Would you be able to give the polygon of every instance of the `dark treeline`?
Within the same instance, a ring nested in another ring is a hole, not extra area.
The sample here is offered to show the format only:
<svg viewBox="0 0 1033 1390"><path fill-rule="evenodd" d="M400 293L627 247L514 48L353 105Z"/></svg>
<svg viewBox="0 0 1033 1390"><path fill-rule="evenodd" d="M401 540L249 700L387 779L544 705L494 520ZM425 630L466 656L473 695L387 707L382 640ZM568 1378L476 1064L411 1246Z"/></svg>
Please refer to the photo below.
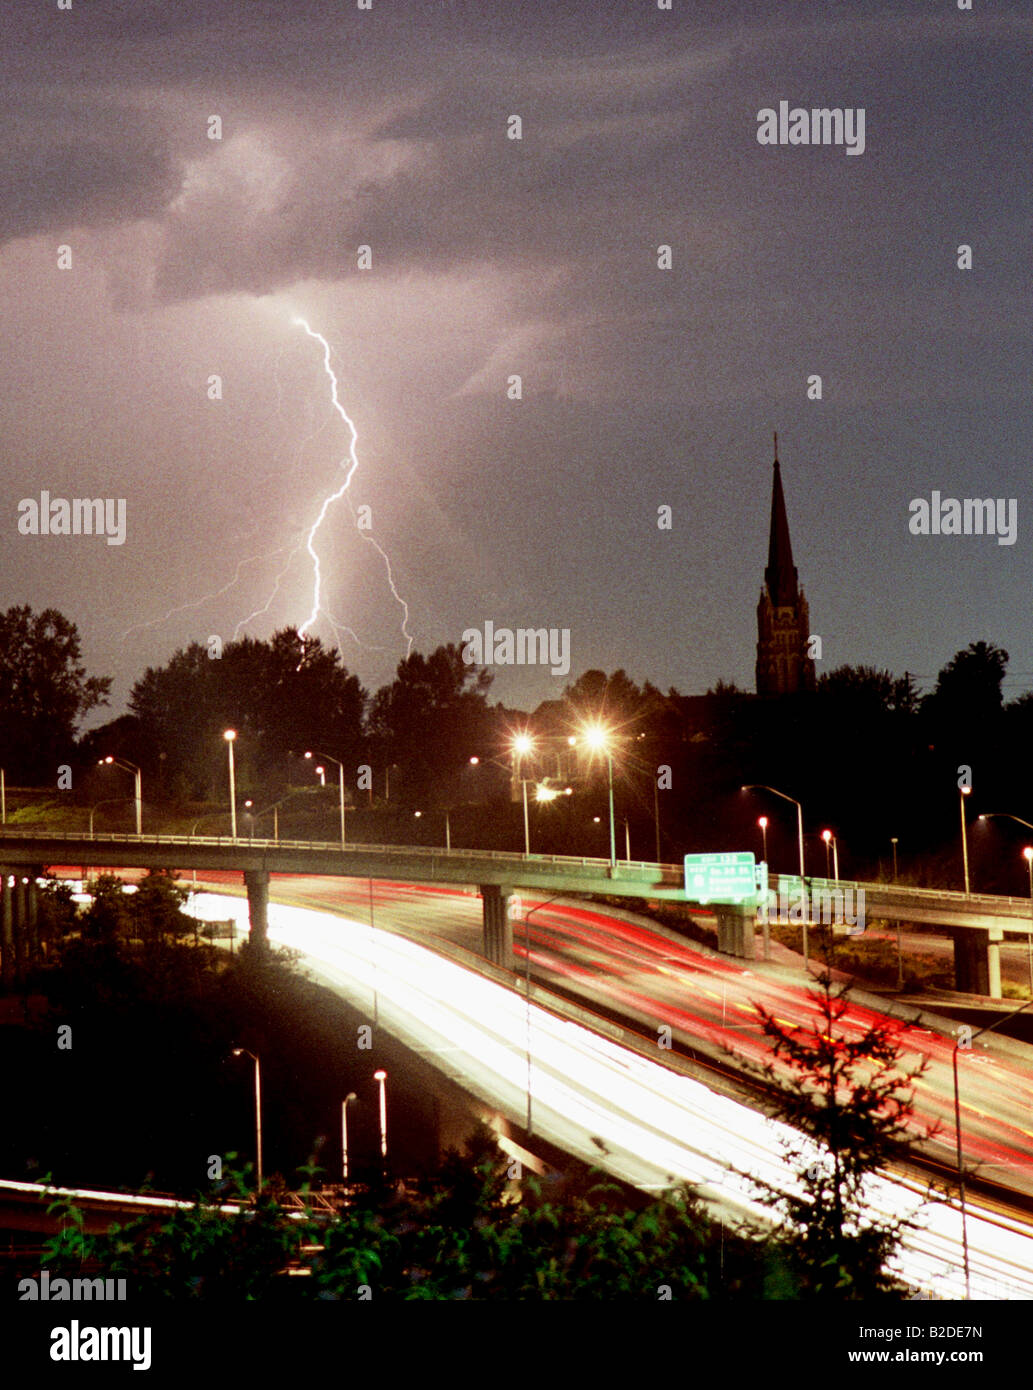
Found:
<svg viewBox="0 0 1033 1390"><path fill-rule="evenodd" d="M79 804L132 793L130 782L96 766L109 753L141 766L148 810L210 810L226 801L225 729L234 728L238 799L252 801L259 833L270 833L270 808L277 805L289 833L333 833L338 760L343 764L354 838L443 842L443 811L449 810L454 845L520 849L523 839L519 781L511 781L513 734L526 729L537 741L519 774L572 788L572 795L530 808L531 838L535 852L607 854L606 759L574 756L565 743L590 721L611 731L619 856L629 836L633 858L655 858L657 812L662 858L675 861L688 850L762 848L757 817L768 815L768 857L774 869L793 872L797 864L795 807L764 792L741 793L743 784L766 783L803 803L808 873L825 873L824 828L837 836L842 876L890 876L894 835L902 879L961 887L960 784L972 783L966 802L973 890L1025 892L1028 884L1021 849L1033 832L1004 819L979 822L981 812L1004 812L1033 821L1029 795L1033 691L1005 705L1001 691L1009 654L986 641L973 643L941 669L934 690L921 697L911 679L865 666L843 666L820 677L814 693L764 699L722 682L702 696L637 684L623 672L587 671L558 698L529 713L490 704L491 671L466 664L455 644L403 659L392 682L372 694L321 641L284 628L267 640L232 641L216 656L201 643L181 649L163 667L147 669L131 690L128 713L77 739L81 719L107 699L109 680L88 677L81 664L77 628L59 613L16 608L0 616L0 760L10 783L56 788L59 766L68 765ZM226 833L216 812L199 833ZM313 768L324 760L326 788L320 792Z"/></svg>

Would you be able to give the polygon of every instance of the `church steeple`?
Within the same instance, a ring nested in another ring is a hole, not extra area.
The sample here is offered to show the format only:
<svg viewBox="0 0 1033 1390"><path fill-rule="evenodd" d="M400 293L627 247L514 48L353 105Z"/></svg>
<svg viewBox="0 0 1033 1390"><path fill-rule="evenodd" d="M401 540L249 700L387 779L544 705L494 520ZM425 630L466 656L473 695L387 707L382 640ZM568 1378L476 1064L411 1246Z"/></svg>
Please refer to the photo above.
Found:
<svg viewBox="0 0 1033 1390"><path fill-rule="evenodd" d="M777 450L777 433L775 433L775 451L770 524L768 562L765 572L765 582L773 603L776 607L795 604L798 596L798 573L793 563L792 550Z"/></svg>
<svg viewBox="0 0 1033 1390"><path fill-rule="evenodd" d="M758 695L769 696L813 689L815 684L814 663L808 652L810 632L808 607L793 559L778 453L777 432L774 436L774 458L768 560L764 575L765 581L757 608L758 630L756 677Z"/></svg>

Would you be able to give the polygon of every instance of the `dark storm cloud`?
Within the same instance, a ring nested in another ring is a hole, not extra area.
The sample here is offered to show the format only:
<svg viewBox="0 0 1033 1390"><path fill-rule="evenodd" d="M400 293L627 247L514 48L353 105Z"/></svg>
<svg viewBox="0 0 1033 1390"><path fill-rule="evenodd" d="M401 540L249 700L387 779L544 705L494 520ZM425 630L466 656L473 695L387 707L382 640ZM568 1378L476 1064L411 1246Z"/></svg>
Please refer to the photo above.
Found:
<svg viewBox="0 0 1033 1390"><path fill-rule="evenodd" d="M44 232L60 231L77 224L96 226L137 218L161 216L180 185L181 171L168 132L150 115L129 104L94 94L74 95L59 91L25 92L8 89L0 100L0 120L5 134L0 150L0 242Z"/></svg>

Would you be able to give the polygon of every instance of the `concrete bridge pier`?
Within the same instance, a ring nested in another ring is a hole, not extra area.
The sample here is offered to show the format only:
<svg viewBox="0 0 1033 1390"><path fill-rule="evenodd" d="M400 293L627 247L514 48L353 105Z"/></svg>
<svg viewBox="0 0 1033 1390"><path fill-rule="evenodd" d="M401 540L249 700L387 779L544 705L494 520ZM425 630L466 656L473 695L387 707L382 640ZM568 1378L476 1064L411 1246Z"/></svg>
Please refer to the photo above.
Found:
<svg viewBox="0 0 1033 1390"><path fill-rule="evenodd" d="M966 993L986 995L998 999L1002 998L1000 955L1000 944L1003 939L1003 928L989 928L986 933L957 927L951 933L954 945L955 989Z"/></svg>
<svg viewBox="0 0 1033 1390"><path fill-rule="evenodd" d="M512 891L511 886L489 885L480 885L479 891L483 902L483 947L486 958L491 962L508 970L513 970L513 941L512 922L509 916L509 904Z"/></svg>
<svg viewBox="0 0 1033 1390"><path fill-rule="evenodd" d="M752 903L747 905L733 904L723 904L714 908L718 926L718 950L723 953L746 959L755 959L755 943L756 909Z"/></svg>
<svg viewBox="0 0 1033 1390"><path fill-rule="evenodd" d="M14 924L15 966L18 983L24 982L29 959L28 922L28 888L24 868L17 874L13 891L14 907Z"/></svg>
<svg viewBox="0 0 1033 1390"><path fill-rule="evenodd" d="M270 874L267 870L244 870L243 875L248 897L250 933L250 944L258 953L268 950L268 914Z"/></svg>

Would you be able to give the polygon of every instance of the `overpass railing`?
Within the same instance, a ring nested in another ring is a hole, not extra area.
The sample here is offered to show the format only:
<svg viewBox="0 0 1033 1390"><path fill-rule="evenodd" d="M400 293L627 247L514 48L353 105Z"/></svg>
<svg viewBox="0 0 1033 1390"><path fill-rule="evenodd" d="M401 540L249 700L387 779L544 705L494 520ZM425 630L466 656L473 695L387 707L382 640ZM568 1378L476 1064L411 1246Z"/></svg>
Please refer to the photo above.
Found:
<svg viewBox="0 0 1033 1390"><path fill-rule="evenodd" d="M611 860L602 857L526 854L518 852L408 845L379 845L360 842L342 844L338 841L277 840L250 836L141 835L125 832L107 832L92 836L84 832L43 832L5 828L0 834L0 854L4 838L57 841L86 846L102 843L124 843L128 845L231 847L251 849L321 851L343 854L369 853L400 857L450 858L454 860L476 859L490 862L513 861L609 869ZM618 868L683 875L683 866L617 859Z"/></svg>

